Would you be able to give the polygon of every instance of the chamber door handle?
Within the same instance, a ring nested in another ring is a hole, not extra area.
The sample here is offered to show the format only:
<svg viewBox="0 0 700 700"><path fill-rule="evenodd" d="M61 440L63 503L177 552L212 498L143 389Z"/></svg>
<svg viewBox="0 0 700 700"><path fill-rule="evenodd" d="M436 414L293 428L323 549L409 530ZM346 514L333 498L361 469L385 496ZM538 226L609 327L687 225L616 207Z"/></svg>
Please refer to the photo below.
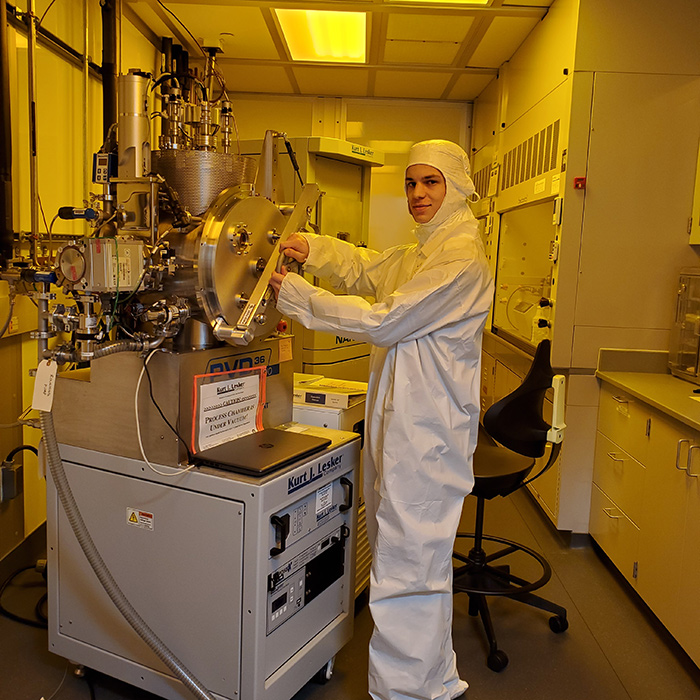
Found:
<svg viewBox="0 0 700 700"><path fill-rule="evenodd" d="M286 550L286 543L289 533L290 517L288 513L280 517L276 515L271 516L270 521L275 531L275 537L277 544L270 549L270 556L276 556L282 553Z"/></svg>
<svg viewBox="0 0 700 700"><path fill-rule="evenodd" d="M346 489L346 495L345 502L339 506L339 512L345 512L351 509L353 505L353 491L354 487L352 481L346 477L341 477L340 482L344 489Z"/></svg>

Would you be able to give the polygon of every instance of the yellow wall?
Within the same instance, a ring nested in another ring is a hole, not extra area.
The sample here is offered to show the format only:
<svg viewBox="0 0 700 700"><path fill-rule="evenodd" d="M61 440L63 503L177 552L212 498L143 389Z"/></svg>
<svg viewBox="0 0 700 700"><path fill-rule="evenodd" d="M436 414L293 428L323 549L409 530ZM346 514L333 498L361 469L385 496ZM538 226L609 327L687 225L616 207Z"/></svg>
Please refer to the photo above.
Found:
<svg viewBox="0 0 700 700"><path fill-rule="evenodd" d="M385 166L372 170L369 246L381 250L391 246L411 242L411 231L414 224L407 210L403 189L408 150L415 141L437 138L455 141L467 150L471 140L471 104L461 102L435 102L423 100L405 100L255 95L230 92L241 139L261 139L267 128L286 132L290 137L323 136L345 139L385 153Z"/></svg>
<svg viewBox="0 0 700 700"><path fill-rule="evenodd" d="M347 103L345 128L347 139L385 153L385 166L373 171L371 194L369 247L381 250L391 246L413 242L411 231L416 226L408 212L404 192L405 170L409 148L415 142L428 139L445 139L458 143L469 153L471 125L471 105L466 103L399 100L348 99Z"/></svg>

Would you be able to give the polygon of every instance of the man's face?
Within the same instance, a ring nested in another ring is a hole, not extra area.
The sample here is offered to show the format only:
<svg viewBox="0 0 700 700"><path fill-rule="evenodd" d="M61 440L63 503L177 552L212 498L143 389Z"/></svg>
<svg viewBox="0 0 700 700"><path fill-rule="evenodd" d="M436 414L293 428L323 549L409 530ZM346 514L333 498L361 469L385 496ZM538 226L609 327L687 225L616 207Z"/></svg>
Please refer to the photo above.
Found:
<svg viewBox="0 0 700 700"><path fill-rule="evenodd" d="M408 167L406 171L405 188L409 210L414 219L418 223L426 223L430 221L438 210L446 194L446 185L445 180L441 172L432 166L421 164L416 164Z"/></svg>

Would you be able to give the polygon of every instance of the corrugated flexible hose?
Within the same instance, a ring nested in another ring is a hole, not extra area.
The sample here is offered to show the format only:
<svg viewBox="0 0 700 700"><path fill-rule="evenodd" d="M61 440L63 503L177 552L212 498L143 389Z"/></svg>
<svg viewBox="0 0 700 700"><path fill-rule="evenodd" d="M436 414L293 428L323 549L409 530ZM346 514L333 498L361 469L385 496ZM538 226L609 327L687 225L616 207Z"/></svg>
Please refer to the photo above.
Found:
<svg viewBox="0 0 700 700"><path fill-rule="evenodd" d="M190 691L199 700L215 700L207 690L150 628L133 607L121 590L106 565L95 545L80 512L70 487L61 459L54 427L53 417L50 412L40 412L40 419L50 470L61 502L71 526L83 552L104 589L121 614L138 635L143 639L159 658Z"/></svg>

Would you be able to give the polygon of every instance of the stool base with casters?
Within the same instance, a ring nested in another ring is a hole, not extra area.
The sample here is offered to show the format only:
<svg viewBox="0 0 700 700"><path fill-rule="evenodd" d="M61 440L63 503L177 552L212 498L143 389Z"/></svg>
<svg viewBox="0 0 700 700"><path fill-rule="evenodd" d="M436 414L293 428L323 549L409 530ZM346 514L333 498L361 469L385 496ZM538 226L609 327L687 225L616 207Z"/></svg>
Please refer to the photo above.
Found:
<svg viewBox="0 0 700 700"><path fill-rule="evenodd" d="M457 545L462 540L474 540L474 545L466 556L456 549L452 556L463 564L454 569L453 589L455 593L466 592L469 597L469 615L480 616L489 644L487 667L496 672L502 671L508 664L508 655L498 647L493 625L485 596L498 596L507 597L553 614L549 621L550 630L558 634L569 628L566 609L533 593L547 583L551 577L551 567L541 554L523 545L504 538L474 533L457 532ZM496 563L517 551L537 562L542 571L536 581L527 581L511 573L509 565ZM483 540L506 546L488 555L480 545ZM476 522L483 522L483 499L479 499L482 512L482 520Z"/></svg>

